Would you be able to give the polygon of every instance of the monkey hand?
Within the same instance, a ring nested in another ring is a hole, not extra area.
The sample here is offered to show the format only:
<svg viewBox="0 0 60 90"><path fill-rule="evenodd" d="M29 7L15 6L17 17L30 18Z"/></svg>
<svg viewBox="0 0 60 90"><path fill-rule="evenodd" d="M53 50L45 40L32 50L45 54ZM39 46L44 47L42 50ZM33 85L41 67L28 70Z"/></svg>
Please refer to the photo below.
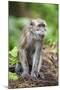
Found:
<svg viewBox="0 0 60 90"><path fill-rule="evenodd" d="M29 73L25 72L23 72L21 76L24 77L22 78L28 80L30 76Z"/></svg>
<svg viewBox="0 0 60 90"><path fill-rule="evenodd" d="M36 72L36 71L33 73L31 73L31 77L34 79L39 79L37 78L44 79L45 79L45 77L43 73L44 72Z"/></svg>
<svg viewBox="0 0 60 90"><path fill-rule="evenodd" d="M38 72L36 71L32 72L31 71L31 76L33 79L37 79L38 77Z"/></svg>

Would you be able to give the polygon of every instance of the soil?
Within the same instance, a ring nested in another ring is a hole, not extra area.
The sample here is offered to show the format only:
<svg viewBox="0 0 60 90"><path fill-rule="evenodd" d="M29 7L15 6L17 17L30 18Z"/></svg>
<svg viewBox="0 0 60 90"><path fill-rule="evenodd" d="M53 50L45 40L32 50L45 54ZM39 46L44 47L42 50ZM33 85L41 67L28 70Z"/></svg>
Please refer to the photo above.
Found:
<svg viewBox="0 0 60 90"><path fill-rule="evenodd" d="M58 52L59 51L54 51L56 47L56 50L57 50L57 45L53 45L51 46L47 47L49 46L43 46L43 61L41 69L42 74L41 74L43 78L40 77L36 80L34 80L30 78L28 80L24 79L21 77L18 78L18 80L9 80L9 87L7 88L25 88L29 87L27 88L34 87L40 87L44 86L42 87L47 86L54 86L58 85Z"/></svg>

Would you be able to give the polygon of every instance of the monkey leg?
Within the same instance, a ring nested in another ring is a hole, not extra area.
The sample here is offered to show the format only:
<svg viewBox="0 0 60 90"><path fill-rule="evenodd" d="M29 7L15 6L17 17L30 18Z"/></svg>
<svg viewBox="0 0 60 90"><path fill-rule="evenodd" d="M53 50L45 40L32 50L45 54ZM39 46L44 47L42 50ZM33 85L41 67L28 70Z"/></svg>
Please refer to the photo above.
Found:
<svg viewBox="0 0 60 90"><path fill-rule="evenodd" d="M41 50L40 58L38 66L38 77L42 79L45 79L44 73L40 71L42 64L42 52Z"/></svg>
<svg viewBox="0 0 60 90"><path fill-rule="evenodd" d="M38 68L40 56L40 48L36 48L35 55L34 53L33 59L33 63L32 68L31 75L33 78L37 78L38 76Z"/></svg>
<svg viewBox="0 0 60 90"><path fill-rule="evenodd" d="M27 53L25 49L21 49L20 52L20 58L21 56L20 61L22 66L23 72L22 73L22 77L24 77L28 76L29 72L29 67L27 59Z"/></svg>

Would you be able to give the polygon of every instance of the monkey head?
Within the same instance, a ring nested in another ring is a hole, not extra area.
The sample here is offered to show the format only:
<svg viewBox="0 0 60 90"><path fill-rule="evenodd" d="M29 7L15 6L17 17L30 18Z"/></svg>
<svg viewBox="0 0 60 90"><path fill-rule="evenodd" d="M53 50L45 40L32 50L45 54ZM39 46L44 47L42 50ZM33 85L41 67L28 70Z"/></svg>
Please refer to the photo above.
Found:
<svg viewBox="0 0 60 90"><path fill-rule="evenodd" d="M32 21L31 19L30 26L30 30L35 39L40 40L42 40L46 33L47 27L47 25L45 21L41 19L33 19Z"/></svg>

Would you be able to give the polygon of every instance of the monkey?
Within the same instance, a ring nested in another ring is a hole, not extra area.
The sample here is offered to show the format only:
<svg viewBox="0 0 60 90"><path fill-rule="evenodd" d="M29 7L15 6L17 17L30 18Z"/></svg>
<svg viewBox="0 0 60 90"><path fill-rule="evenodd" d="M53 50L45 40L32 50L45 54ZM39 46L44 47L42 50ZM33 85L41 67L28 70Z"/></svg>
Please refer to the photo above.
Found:
<svg viewBox="0 0 60 90"><path fill-rule="evenodd" d="M38 74L39 75L42 63L42 50L43 40L47 30L47 24L45 20L41 19L31 19L29 23L25 26L23 31L22 34L21 39L18 46L18 53L19 59L17 64L16 65L15 70L17 74L21 74L22 77L26 77L30 75L32 78L38 78ZM22 71L19 70L22 69Z"/></svg>

